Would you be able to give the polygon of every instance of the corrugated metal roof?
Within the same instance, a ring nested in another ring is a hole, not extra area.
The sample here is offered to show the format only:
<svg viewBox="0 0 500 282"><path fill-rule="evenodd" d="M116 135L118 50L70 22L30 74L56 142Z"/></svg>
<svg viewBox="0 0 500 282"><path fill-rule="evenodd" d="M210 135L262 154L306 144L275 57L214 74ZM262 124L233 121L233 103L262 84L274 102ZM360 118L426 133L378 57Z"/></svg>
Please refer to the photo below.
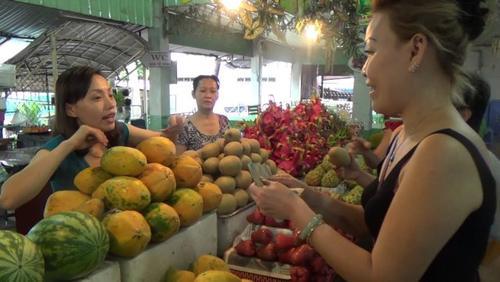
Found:
<svg viewBox="0 0 500 282"><path fill-rule="evenodd" d="M65 20L60 17L57 10L46 8L39 6L33 6L6 0L0 0L0 34L5 35L5 37L13 37L11 36L29 38L35 38L39 36L49 28L62 24Z"/></svg>
<svg viewBox="0 0 500 282"><path fill-rule="evenodd" d="M73 12L91 16L125 22L151 27L153 26L153 0L80 0L16 0L17 2L21 2L58 9L60 10Z"/></svg>
<svg viewBox="0 0 500 282"><path fill-rule="evenodd" d="M188 5L210 4L212 3L214 3L210 0L163 0L163 5L167 7L179 6Z"/></svg>
<svg viewBox="0 0 500 282"><path fill-rule="evenodd" d="M71 20L83 20L93 22L105 22L116 25L133 32L140 31L146 27L129 23L106 20L100 20L95 17L81 15L71 12L65 12L52 8L48 8L36 5L27 4L9 0L0 0L0 46L4 40L13 37L35 39L47 30L57 27Z"/></svg>
<svg viewBox="0 0 500 282"><path fill-rule="evenodd" d="M20 53L5 63L16 65L16 76L17 82L16 89L20 91L36 91L41 92L49 90L53 91L54 82L52 78L52 53L51 37L54 36L56 41L57 65L59 73L73 66L80 65L88 65L101 70L109 79L117 74L130 63L139 59L148 51L147 43L134 33L116 26L109 25L102 23L76 22L67 22L62 26L49 30L34 41Z"/></svg>

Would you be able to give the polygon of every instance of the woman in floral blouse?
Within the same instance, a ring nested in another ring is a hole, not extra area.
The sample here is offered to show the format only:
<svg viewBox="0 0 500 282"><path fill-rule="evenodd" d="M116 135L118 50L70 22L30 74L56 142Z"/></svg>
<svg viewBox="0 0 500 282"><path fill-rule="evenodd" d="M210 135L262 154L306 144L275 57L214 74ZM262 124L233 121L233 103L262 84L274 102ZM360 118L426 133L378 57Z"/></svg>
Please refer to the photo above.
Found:
<svg viewBox="0 0 500 282"><path fill-rule="evenodd" d="M206 144L214 142L219 138L223 136L224 132L229 128L229 121L227 117L213 112L215 104L218 98L219 80L216 75L200 75L194 79L192 96L196 101L198 110L192 115L188 117L184 126L177 139L177 153L179 154L187 150L197 150L201 148Z"/></svg>

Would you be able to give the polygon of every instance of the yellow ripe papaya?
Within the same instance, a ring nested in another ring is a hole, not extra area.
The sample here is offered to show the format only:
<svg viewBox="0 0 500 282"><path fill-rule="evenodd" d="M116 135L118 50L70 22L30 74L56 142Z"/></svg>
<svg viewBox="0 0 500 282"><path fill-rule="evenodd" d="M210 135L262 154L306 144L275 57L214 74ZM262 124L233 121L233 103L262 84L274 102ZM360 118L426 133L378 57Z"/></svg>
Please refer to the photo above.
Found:
<svg viewBox="0 0 500 282"><path fill-rule="evenodd" d="M65 190L63 191L59 191L55 192L48 197L45 207L43 216L45 218L52 215L60 212L69 211L75 210L77 208L86 201L90 200L90 196L87 195L79 191L69 190Z"/></svg>
<svg viewBox="0 0 500 282"><path fill-rule="evenodd" d="M202 196L195 191L191 189L187 188L183 188L177 190L171 195L167 201L167 203L175 209L179 216L181 222L181 226L188 226L194 224L202 216L203 212L203 200Z"/></svg>
<svg viewBox="0 0 500 282"><path fill-rule="evenodd" d="M77 174L74 179L74 183L78 190L86 194L91 195L97 188L101 184L105 181L113 177L113 176L100 167L88 167Z"/></svg>
<svg viewBox="0 0 500 282"><path fill-rule="evenodd" d="M176 182L174 173L171 169L161 164L157 163L148 163L144 171L138 178L140 180L146 185L151 194L151 200L154 202L162 202L168 198L176 189Z"/></svg>
<svg viewBox="0 0 500 282"><path fill-rule="evenodd" d="M107 149L101 159L101 167L107 172L117 176L136 176L142 173L146 167L147 161L146 156L142 152L137 149L129 147L123 146L117 146Z"/></svg>
<svg viewBox="0 0 500 282"><path fill-rule="evenodd" d="M162 164L166 166L170 166L174 162L176 154L176 147L174 143L170 139L160 136L154 136L156 137L151 137L143 141L137 145L137 149L139 150L146 156L148 163L157 163Z"/></svg>
<svg viewBox="0 0 500 282"><path fill-rule="evenodd" d="M115 213L111 213L106 216L105 217L102 222L108 232L110 239L110 253L120 256L127 257L134 257L144 250L151 239L151 230L145 218L139 213L135 211L127 210L129 211L120 211Z"/></svg>
<svg viewBox="0 0 500 282"><path fill-rule="evenodd" d="M216 270L225 271L229 272L229 268L227 264L220 258L215 256L209 255L202 255L197 258L193 264L193 269L192 269L195 274L198 275L207 271L212 270Z"/></svg>
<svg viewBox="0 0 500 282"><path fill-rule="evenodd" d="M189 156L183 155L177 158L172 167L176 179L177 187L195 188L199 182L202 176L202 168L200 164L196 160Z"/></svg>
<svg viewBox="0 0 500 282"><path fill-rule="evenodd" d="M241 279L235 275L231 273L226 271L214 270L210 270L203 273L202 273L196 277L195 282L241 282Z"/></svg>

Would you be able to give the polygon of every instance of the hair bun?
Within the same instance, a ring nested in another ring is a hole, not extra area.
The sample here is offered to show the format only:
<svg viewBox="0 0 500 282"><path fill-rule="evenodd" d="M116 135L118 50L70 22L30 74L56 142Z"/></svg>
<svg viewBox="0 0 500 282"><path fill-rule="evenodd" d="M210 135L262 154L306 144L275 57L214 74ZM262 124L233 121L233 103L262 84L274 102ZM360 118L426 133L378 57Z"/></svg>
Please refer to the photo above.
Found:
<svg viewBox="0 0 500 282"><path fill-rule="evenodd" d="M485 0L457 0L458 5L462 12L461 16L460 21L464 30L467 34L470 40L474 40L481 34L484 29L485 23L485 17L488 12L488 8L480 6Z"/></svg>

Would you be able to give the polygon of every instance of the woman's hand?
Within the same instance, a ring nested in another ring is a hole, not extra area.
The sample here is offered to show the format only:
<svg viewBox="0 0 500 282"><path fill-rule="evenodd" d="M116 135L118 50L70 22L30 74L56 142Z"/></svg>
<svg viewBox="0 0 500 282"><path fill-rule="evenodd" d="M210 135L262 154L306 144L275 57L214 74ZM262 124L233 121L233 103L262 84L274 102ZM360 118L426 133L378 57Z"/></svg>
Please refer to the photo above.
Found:
<svg viewBox="0 0 500 282"><path fill-rule="evenodd" d="M169 126L161 131L167 137L172 140L175 140L182 130L185 124L186 120L184 116L178 115L171 115L169 119Z"/></svg>
<svg viewBox="0 0 500 282"><path fill-rule="evenodd" d="M81 125L77 131L68 139L68 143L71 144L73 150L82 150L87 148L92 147L98 143L102 144L98 147L106 147L108 144L108 140L104 132L99 129L85 125Z"/></svg>
<svg viewBox="0 0 500 282"><path fill-rule="evenodd" d="M356 180L361 176L362 172L352 154L350 154L351 160L350 165L348 166L340 167L336 168L336 171L337 175L344 179L357 181Z"/></svg>
<svg viewBox="0 0 500 282"><path fill-rule="evenodd" d="M96 143L90 147L89 152L88 154L95 158L100 159L104 154L107 148L106 146L105 146L101 143Z"/></svg>
<svg viewBox="0 0 500 282"><path fill-rule="evenodd" d="M305 183L285 172L283 172L272 176L268 178L269 180L278 182L291 188L309 188L307 184Z"/></svg>
<svg viewBox="0 0 500 282"><path fill-rule="evenodd" d="M312 189L304 189L304 190L300 196L308 205L310 208L319 213L321 213L322 209L325 208L323 204L326 198L329 202L331 198L329 193L327 193L316 191Z"/></svg>
<svg viewBox="0 0 500 282"><path fill-rule="evenodd" d="M363 154L363 155L367 152L371 150L371 143L362 138L358 137L354 137L347 145L348 152L354 155L359 154Z"/></svg>
<svg viewBox="0 0 500 282"><path fill-rule="evenodd" d="M254 200L263 213L277 219L290 219L291 211L297 208L297 203L301 200L298 195L282 184L277 182L264 180L265 186L259 187L252 183L249 189L251 195Z"/></svg>

